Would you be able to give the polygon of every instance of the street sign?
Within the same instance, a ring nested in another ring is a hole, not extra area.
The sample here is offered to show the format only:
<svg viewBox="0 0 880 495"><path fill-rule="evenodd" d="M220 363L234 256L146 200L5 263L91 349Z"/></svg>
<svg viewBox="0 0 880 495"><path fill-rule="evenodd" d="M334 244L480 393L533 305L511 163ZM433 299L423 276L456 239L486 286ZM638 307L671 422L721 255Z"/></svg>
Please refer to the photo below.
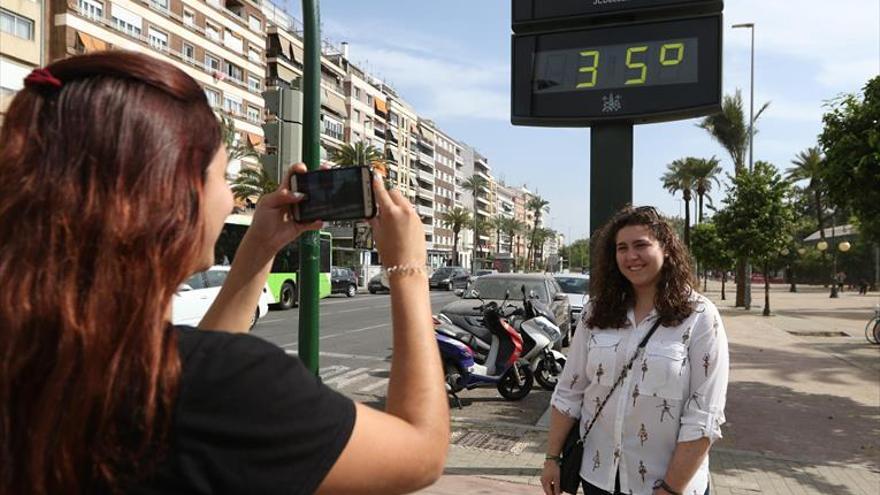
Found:
<svg viewBox="0 0 880 495"><path fill-rule="evenodd" d="M611 16L618 17L619 21L628 22L647 19L658 16L669 17L684 15L696 15L721 12L723 8L723 0L552 0L513 0L512 9L512 23L514 32L541 30L548 26L557 29L566 25L584 25L595 22L601 22Z"/></svg>
<svg viewBox="0 0 880 495"><path fill-rule="evenodd" d="M513 35L512 100L512 123L517 124L553 126L588 126L603 122L645 123L681 119L708 114L720 110L721 94L721 13L691 18L593 26L572 30Z"/></svg>

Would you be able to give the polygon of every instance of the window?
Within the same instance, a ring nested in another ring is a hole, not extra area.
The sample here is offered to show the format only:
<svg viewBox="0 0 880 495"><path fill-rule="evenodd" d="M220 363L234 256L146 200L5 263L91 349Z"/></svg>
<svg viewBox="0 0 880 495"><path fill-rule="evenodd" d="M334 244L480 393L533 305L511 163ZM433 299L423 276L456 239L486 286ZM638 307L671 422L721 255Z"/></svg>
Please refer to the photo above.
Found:
<svg viewBox="0 0 880 495"><path fill-rule="evenodd" d="M225 61L226 69L226 75L235 81L242 82L244 78L243 75L243 70L239 67L233 64L228 61Z"/></svg>
<svg viewBox="0 0 880 495"><path fill-rule="evenodd" d="M258 63L262 62L261 61L261 57L260 52L252 48L249 48L248 52L248 56L249 60Z"/></svg>
<svg viewBox="0 0 880 495"><path fill-rule="evenodd" d="M141 37L143 21L140 16L113 3L111 13L113 22L117 30L124 32L132 36Z"/></svg>
<svg viewBox="0 0 880 495"><path fill-rule="evenodd" d="M224 270L209 270L206 272L207 286L212 288L217 287L221 287L226 279L229 272Z"/></svg>
<svg viewBox="0 0 880 495"><path fill-rule="evenodd" d="M220 106L220 94L218 91L206 88L205 89L205 93L210 106L213 108L216 108Z"/></svg>
<svg viewBox="0 0 880 495"><path fill-rule="evenodd" d="M164 51L168 49L168 35L151 27L148 30L148 36L150 45L155 49Z"/></svg>
<svg viewBox="0 0 880 495"><path fill-rule="evenodd" d="M4 32L19 38L29 40L34 40L34 21L18 15L4 9L0 9L0 31Z"/></svg>
<svg viewBox="0 0 880 495"><path fill-rule="evenodd" d="M206 53L205 58L205 64L206 68L210 71L220 71L221 69L220 64L220 60Z"/></svg>
<svg viewBox="0 0 880 495"><path fill-rule="evenodd" d="M193 62L195 58L195 51L193 46L187 43L183 43L182 52L184 60L188 62Z"/></svg>
<svg viewBox="0 0 880 495"><path fill-rule="evenodd" d="M261 117L259 108L248 105L247 110L247 117L250 122L257 123L261 122Z"/></svg>
<svg viewBox="0 0 880 495"><path fill-rule="evenodd" d="M235 115L240 115L243 113L243 109L242 100L238 97L226 94L228 95L224 95L223 106L224 110L231 113Z"/></svg>
<svg viewBox="0 0 880 495"><path fill-rule="evenodd" d="M255 31L261 31L262 27L262 24L259 18L253 15L249 15L249 22L248 22L250 29L254 30Z"/></svg>
<svg viewBox="0 0 880 495"><path fill-rule="evenodd" d="M150 5L157 9L164 12L168 12L169 8L169 0L150 0Z"/></svg>
<svg viewBox="0 0 880 495"><path fill-rule="evenodd" d="M254 76L248 75L248 87L251 91L256 92L261 92L261 83L260 79Z"/></svg>
<svg viewBox="0 0 880 495"><path fill-rule="evenodd" d="M354 87L354 93L355 99L360 100L361 98L361 92L360 88Z"/></svg>
<svg viewBox="0 0 880 495"><path fill-rule="evenodd" d="M367 104L371 106L373 105L374 101L374 100L373 96L369 95L367 95Z"/></svg>
<svg viewBox="0 0 880 495"><path fill-rule="evenodd" d="M191 10L184 8L183 13L183 21L186 26L194 27L196 23L195 20L195 13Z"/></svg>
<svg viewBox="0 0 880 495"><path fill-rule="evenodd" d="M226 47L231 49L240 53L244 51L243 42L241 38L237 36L230 30L226 28L223 42Z"/></svg>
<svg viewBox="0 0 880 495"><path fill-rule="evenodd" d="M102 20L104 6L102 2L95 0L78 0L78 5L80 13L81 13L87 17L98 20Z"/></svg>
<svg viewBox="0 0 880 495"><path fill-rule="evenodd" d="M361 121L361 114L359 110L354 110L353 113L353 121L356 123L360 123Z"/></svg>
<svg viewBox="0 0 880 495"><path fill-rule="evenodd" d="M203 271L192 276L184 282L184 286L185 285L189 286L191 290L203 289L206 288L206 285Z"/></svg>
<svg viewBox="0 0 880 495"><path fill-rule="evenodd" d="M206 35L209 39L220 42L221 37L220 28L210 23L206 23L206 27L205 29Z"/></svg>

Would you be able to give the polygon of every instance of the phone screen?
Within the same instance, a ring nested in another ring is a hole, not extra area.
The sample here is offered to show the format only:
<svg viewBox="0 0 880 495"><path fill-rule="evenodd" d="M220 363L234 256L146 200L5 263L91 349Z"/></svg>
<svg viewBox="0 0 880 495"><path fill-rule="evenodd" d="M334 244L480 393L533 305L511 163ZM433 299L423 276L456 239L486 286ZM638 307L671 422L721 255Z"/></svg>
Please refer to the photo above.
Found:
<svg viewBox="0 0 880 495"><path fill-rule="evenodd" d="M372 172L366 167L342 167L325 170L311 171L305 174L297 174L292 180L291 188L306 195L306 199L297 205L295 219L304 222L319 219L327 221L332 220L358 219L371 218L375 211L370 178Z"/></svg>

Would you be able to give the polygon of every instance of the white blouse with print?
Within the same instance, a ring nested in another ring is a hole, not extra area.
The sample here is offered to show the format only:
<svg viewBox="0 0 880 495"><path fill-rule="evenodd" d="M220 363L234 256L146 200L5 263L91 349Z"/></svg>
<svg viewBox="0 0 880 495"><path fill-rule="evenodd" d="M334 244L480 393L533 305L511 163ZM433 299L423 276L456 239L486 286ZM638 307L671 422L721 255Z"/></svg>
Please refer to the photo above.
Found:
<svg viewBox="0 0 880 495"><path fill-rule="evenodd" d="M620 492L632 494L651 494L654 481L663 478L677 443L706 438L713 442L721 437L729 369L728 343L722 321L714 304L700 294L693 293L694 312L677 327L658 327L641 354L635 360L631 371L608 401L585 441L580 476L597 487L613 493L616 475L620 471ZM567 362L551 400L552 406L569 417L579 418L581 436L601 402L655 321L657 314L654 310L636 326L632 309L628 313L629 327L621 329L590 329L584 324L590 305L578 326L569 351ZM708 485L708 455L682 494L703 495Z"/></svg>

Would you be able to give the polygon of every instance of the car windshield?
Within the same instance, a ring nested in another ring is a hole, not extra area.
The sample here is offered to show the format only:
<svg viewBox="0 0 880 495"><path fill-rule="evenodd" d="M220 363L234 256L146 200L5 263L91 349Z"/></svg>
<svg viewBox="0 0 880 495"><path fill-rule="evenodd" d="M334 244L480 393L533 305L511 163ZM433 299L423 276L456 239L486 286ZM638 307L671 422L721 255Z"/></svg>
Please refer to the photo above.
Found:
<svg viewBox="0 0 880 495"><path fill-rule="evenodd" d="M485 275L494 273L494 271L490 270L478 270L476 273L477 276Z"/></svg>
<svg viewBox="0 0 880 495"><path fill-rule="evenodd" d="M589 290L589 279L574 277L556 277L556 281L560 286L563 293L574 294L586 294Z"/></svg>
<svg viewBox="0 0 880 495"><path fill-rule="evenodd" d="M445 276L451 275L454 271L455 269L451 267L444 267L437 269L434 273L434 275Z"/></svg>
<svg viewBox="0 0 880 495"><path fill-rule="evenodd" d="M542 302L548 302L549 299L546 290L544 280L509 278L487 278L483 277L476 280L473 287L483 299L488 299L503 300L505 297L505 292L509 290L511 299L519 300L522 296L521 288L524 284L527 294L533 290ZM469 294L467 298L472 298Z"/></svg>

